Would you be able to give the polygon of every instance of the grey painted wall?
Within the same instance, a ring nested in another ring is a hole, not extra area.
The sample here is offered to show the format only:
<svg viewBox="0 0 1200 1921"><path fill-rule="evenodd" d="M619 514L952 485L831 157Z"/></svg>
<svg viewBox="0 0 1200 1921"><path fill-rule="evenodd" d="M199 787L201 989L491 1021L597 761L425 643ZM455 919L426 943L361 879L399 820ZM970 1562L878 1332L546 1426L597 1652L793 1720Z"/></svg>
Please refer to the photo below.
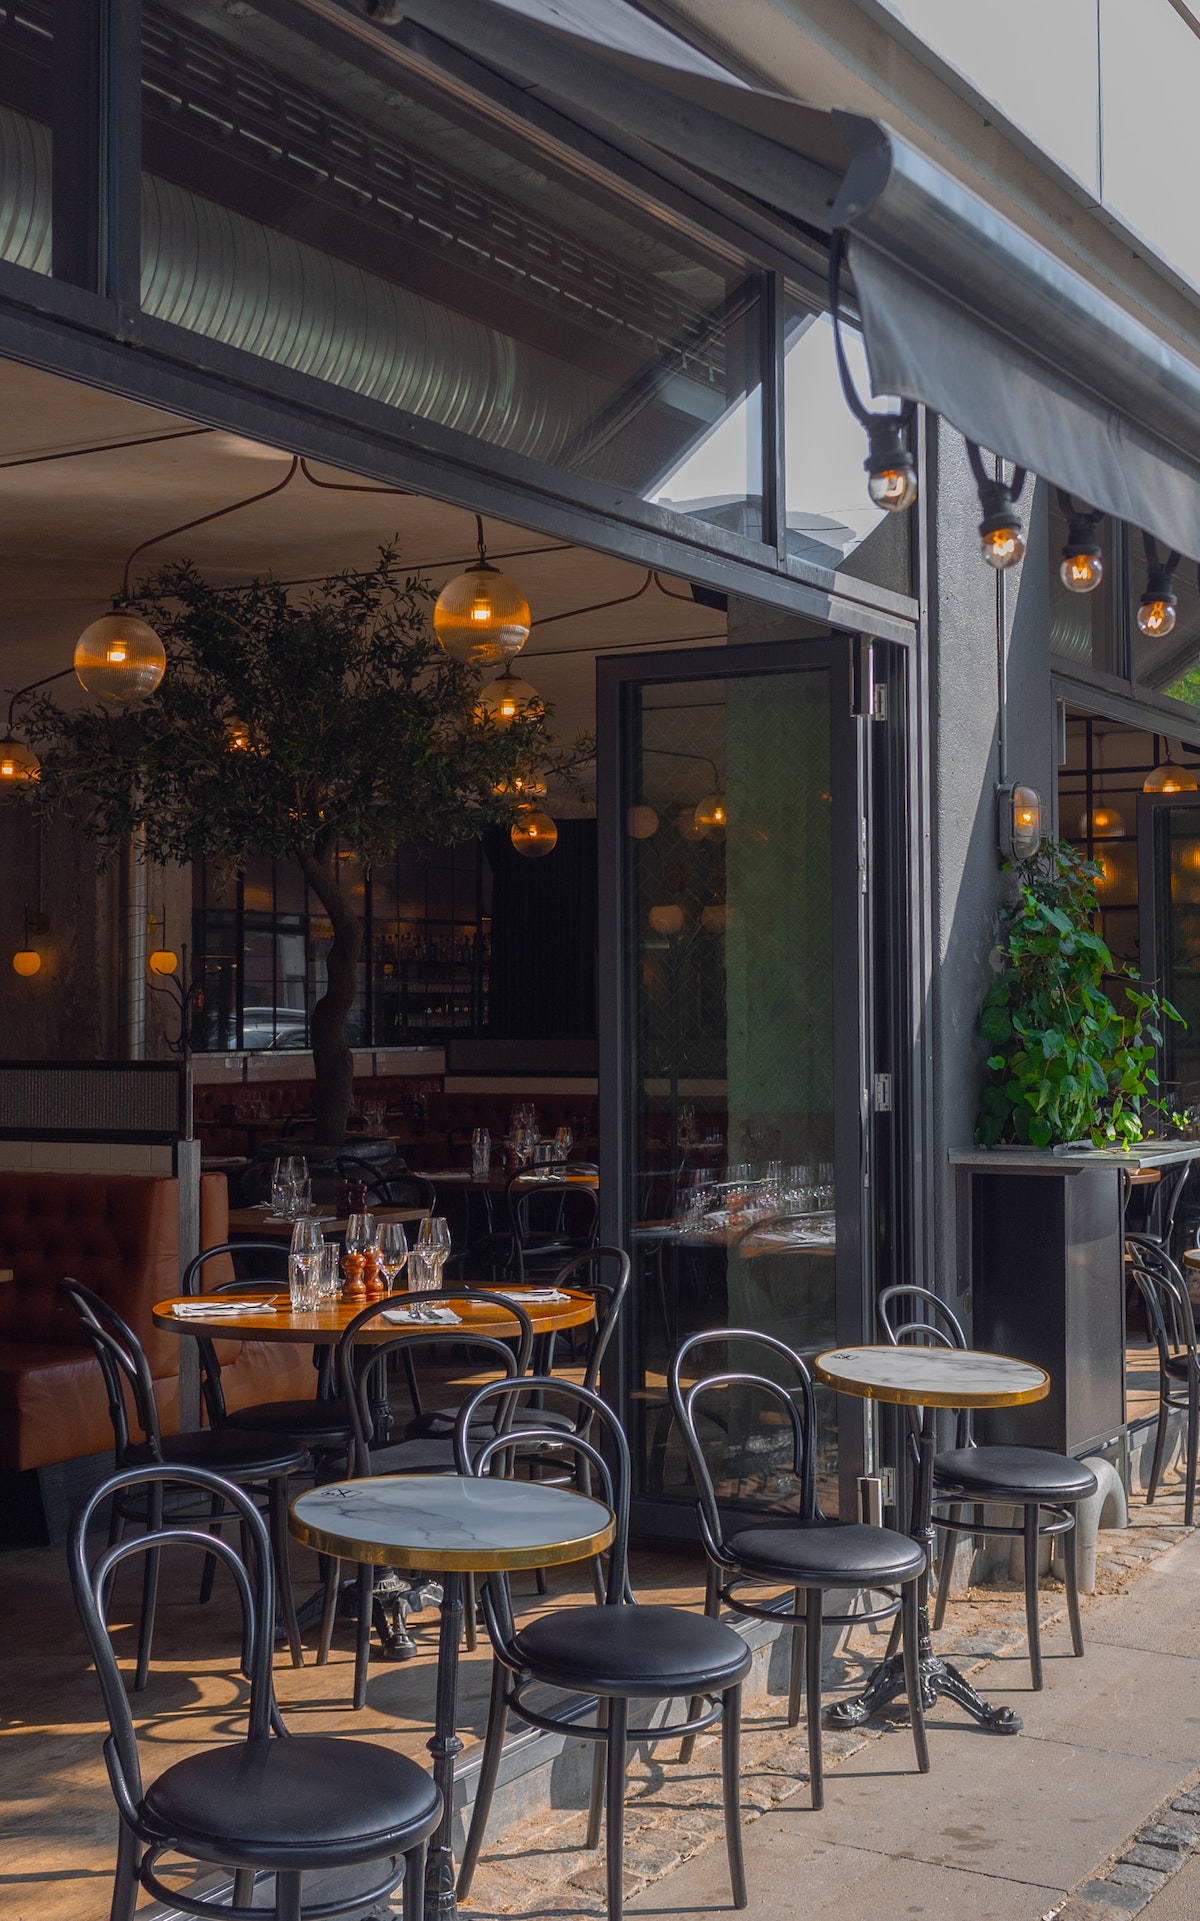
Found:
<svg viewBox="0 0 1200 1921"><path fill-rule="evenodd" d="M929 423L935 475L930 521L930 721L933 977L927 1043L930 1051L932 1108L929 1127L936 1212L932 1248L936 1283L958 1292L954 1181L947 1156L972 1142L985 1051L975 1032L980 1001L991 975L996 911L1007 883L999 865L995 792L1001 773L996 577L980 557L977 529L979 506L962 438L941 423ZM1004 581L1007 681L1005 729L1008 776L1035 786L1050 809L1056 773L1047 625L1048 561L1043 502L1027 485L1020 505L1028 536L1027 558Z"/></svg>

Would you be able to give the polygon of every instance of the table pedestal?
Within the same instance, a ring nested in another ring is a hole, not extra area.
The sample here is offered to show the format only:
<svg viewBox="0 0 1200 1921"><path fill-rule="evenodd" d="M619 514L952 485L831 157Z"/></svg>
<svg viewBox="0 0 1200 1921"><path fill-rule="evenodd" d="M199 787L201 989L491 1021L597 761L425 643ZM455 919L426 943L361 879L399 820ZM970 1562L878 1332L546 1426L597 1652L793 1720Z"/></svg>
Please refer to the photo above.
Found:
<svg viewBox="0 0 1200 1921"><path fill-rule="evenodd" d="M928 1594L935 1538L932 1514L935 1441L932 1410L925 1409L919 1436L919 1463L913 1503L912 1537L925 1549L925 1567L920 1584L918 1665L923 1709L927 1714L941 1696L953 1701L984 1729L1001 1734L1017 1734L1022 1728L1022 1720L1011 1708L989 1705L957 1668L943 1660L933 1649L929 1627ZM901 1654L888 1655L873 1671L860 1695L828 1707L823 1714L823 1726L832 1729L856 1728L889 1703L906 1693Z"/></svg>
<svg viewBox="0 0 1200 1921"><path fill-rule="evenodd" d="M428 1854L425 1883L427 1916L453 1919L457 1914L453 1841L455 1760L463 1745L456 1732L458 1660L463 1608L462 1575L446 1571L442 1576L434 1734L427 1746L433 1758L433 1776L442 1798L442 1817Z"/></svg>

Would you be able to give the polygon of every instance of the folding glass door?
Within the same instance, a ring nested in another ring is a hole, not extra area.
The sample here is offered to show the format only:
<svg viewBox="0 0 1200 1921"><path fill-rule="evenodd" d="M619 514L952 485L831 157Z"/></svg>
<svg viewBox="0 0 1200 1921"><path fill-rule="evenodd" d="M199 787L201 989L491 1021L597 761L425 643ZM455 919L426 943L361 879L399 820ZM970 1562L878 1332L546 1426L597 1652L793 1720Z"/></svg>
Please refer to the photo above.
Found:
<svg viewBox="0 0 1200 1921"><path fill-rule="evenodd" d="M866 895L861 722L854 716L854 642L833 640L652 655L599 663L601 798L601 1100L606 1231L632 1251L634 1278L616 1388L633 1447L638 1520L671 1534L689 1530L694 1499L666 1405L666 1367L680 1341L699 1330L741 1328L775 1335L807 1355L862 1334L868 1004L863 989ZM729 1446L726 1483L769 1492L790 1444L783 1427L759 1418ZM862 1411L821 1394L819 1474L836 1511L839 1452L843 1471L861 1451ZM705 1356L716 1366L739 1365L738 1343L729 1340Z"/></svg>

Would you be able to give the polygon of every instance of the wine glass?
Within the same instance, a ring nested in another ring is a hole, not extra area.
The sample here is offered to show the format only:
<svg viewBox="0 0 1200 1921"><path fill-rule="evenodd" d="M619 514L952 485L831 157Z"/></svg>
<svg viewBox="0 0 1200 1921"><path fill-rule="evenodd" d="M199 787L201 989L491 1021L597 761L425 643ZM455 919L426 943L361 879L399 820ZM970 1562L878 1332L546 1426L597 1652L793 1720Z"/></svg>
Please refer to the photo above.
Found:
<svg viewBox="0 0 1200 1921"><path fill-rule="evenodd" d="M377 1224L374 1243L380 1270L384 1277L389 1294L394 1291L392 1284L396 1275L404 1268L409 1256L408 1244L404 1224L398 1221L388 1221Z"/></svg>
<svg viewBox="0 0 1200 1921"><path fill-rule="evenodd" d="M440 1286L442 1269L451 1249L451 1236L448 1222L444 1217L426 1216L421 1222L418 1237L418 1246L425 1250L433 1266L435 1275L434 1286Z"/></svg>
<svg viewBox="0 0 1200 1921"><path fill-rule="evenodd" d="M365 1254L373 1245L375 1233L375 1219L368 1213L351 1213L348 1219L345 1241L346 1252L350 1254Z"/></svg>
<svg viewBox="0 0 1200 1921"><path fill-rule="evenodd" d="M323 1243L322 1223L316 1216L303 1216L295 1220L291 1238L291 1250L292 1254L307 1253L319 1253Z"/></svg>

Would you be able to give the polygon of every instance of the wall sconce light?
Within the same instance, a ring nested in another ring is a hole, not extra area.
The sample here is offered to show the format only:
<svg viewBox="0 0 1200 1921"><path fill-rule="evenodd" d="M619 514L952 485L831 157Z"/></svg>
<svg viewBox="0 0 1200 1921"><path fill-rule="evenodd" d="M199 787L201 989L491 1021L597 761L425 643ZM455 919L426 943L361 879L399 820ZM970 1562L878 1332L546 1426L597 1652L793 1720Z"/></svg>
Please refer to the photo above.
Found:
<svg viewBox="0 0 1200 1921"><path fill-rule="evenodd" d="M1001 786L998 791L998 823L1000 852L1005 859L1019 862L1031 858L1037 851L1043 839L1043 803L1040 794L1030 786L1018 782Z"/></svg>
<svg viewBox="0 0 1200 1921"><path fill-rule="evenodd" d="M1069 521L1067 540L1062 550L1059 575L1063 586L1071 593L1084 594L1092 592L1100 585L1104 573L1102 553L1097 537L1097 528L1102 515L1096 510L1078 508L1068 493L1059 488L1057 495L1060 508Z"/></svg>
<svg viewBox="0 0 1200 1921"><path fill-rule="evenodd" d="M31 978L41 970L42 956L31 944L34 939L42 937L49 931L49 918L42 912L31 913L26 909L24 915L24 946L13 954L12 967L20 977Z"/></svg>
<svg viewBox="0 0 1200 1921"><path fill-rule="evenodd" d="M1156 541L1150 534L1143 533L1143 546L1147 570L1146 586L1136 611L1136 621L1139 631L1148 638L1160 638L1171 634L1176 624L1177 597L1174 590L1174 573L1181 557L1178 551L1172 551L1164 558L1160 555Z"/></svg>
<svg viewBox="0 0 1200 1921"><path fill-rule="evenodd" d="M147 963L148 973L154 976L165 977L172 976L178 971L179 957L172 949L156 949L149 954Z"/></svg>
<svg viewBox="0 0 1200 1921"><path fill-rule="evenodd" d="M1002 480L999 459L995 478L987 476L979 447L971 441L966 441L968 458L978 491L982 517L979 526L982 556L996 571L1004 571L1020 563L1026 552L1023 524L1015 509L1015 503L1022 492L1026 476L1025 468L1015 467L1010 482Z"/></svg>
<svg viewBox="0 0 1200 1921"><path fill-rule="evenodd" d="M872 503L890 513L906 511L918 498L918 482L914 460L907 444L907 432L916 410L911 402L905 403L898 413L876 413L865 406L855 387L846 357L840 323L840 274L847 236L840 230L832 235L829 258L829 301L839 379L847 405L868 434L868 455L863 467L868 477L868 493Z"/></svg>

